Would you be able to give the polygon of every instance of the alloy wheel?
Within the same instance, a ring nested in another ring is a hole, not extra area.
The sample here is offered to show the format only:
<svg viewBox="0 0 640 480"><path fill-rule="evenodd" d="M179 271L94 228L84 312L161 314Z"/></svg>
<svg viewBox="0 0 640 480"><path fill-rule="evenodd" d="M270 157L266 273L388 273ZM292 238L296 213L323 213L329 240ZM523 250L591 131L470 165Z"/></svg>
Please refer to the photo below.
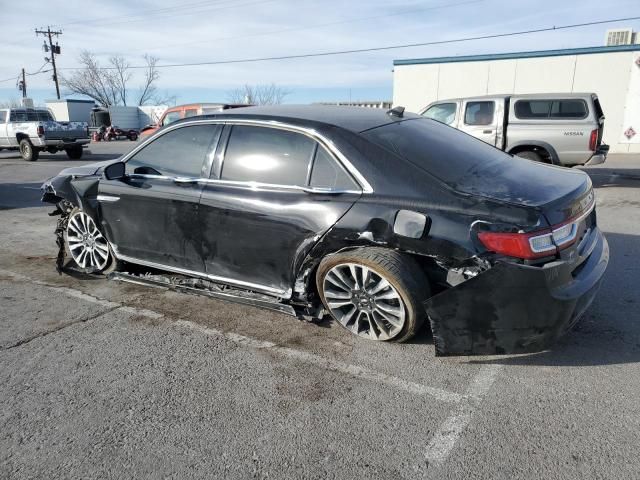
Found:
<svg viewBox="0 0 640 480"><path fill-rule="evenodd" d="M343 263L335 266L328 271L323 280L323 293L326 304L337 321L353 333L363 337L375 340L388 340L393 338L401 332L404 326L406 317L404 302L397 291L385 277L364 265L353 263Z"/></svg>
<svg viewBox="0 0 640 480"><path fill-rule="evenodd" d="M91 271L100 271L106 268L109 258L109 249L107 241L97 228L92 218L83 212L79 211L70 216L67 226L66 235L67 243L70 253L77 264L82 268Z"/></svg>

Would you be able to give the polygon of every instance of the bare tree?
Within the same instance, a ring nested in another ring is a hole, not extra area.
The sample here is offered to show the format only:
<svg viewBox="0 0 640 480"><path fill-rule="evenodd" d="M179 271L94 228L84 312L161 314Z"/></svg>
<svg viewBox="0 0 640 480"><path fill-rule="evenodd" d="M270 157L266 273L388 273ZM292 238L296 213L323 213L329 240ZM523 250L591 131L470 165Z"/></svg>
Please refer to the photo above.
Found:
<svg viewBox="0 0 640 480"><path fill-rule="evenodd" d="M82 67L70 75L61 78L61 83L71 92L87 96L95 100L104 107L116 105L126 105L129 100L130 92L129 86L133 77L132 67L123 56L112 56L107 67L102 67L94 54L88 51L83 51L78 59ZM171 100L170 96L161 97L158 93L156 85L160 75L157 69L158 58L150 55L144 55L146 66L144 73L144 84L139 88L140 93L137 99L136 105L143 105L151 102L164 103Z"/></svg>
<svg viewBox="0 0 640 480"><path fill-rule="evenodd" d="M246 84L228 93L228 99L230 103L261 105L268 105L281 104L287 96L293 92L282 87L277 86L273 83L268 85L256 85L254 86Z"/></svg>
<svg viewBox="0 0 640 480"><path fill-rule="evenodd" d="M0 108L17 108L21 106L21 101L15 98L12 98L6 101L0 101Z"/></svg>

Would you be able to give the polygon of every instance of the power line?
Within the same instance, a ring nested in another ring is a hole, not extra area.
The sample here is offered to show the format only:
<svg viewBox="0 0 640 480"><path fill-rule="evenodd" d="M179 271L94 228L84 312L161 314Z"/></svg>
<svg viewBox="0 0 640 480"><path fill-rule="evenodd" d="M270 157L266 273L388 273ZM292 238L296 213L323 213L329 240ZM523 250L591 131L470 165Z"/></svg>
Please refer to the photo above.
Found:
<svg viewBox="0 0 640 480"><path fill-rule="evenodd" d="M151 12L147 11L133 14L119 16L118 18L125 18L142 17L146 18L153 15L165 13L171 13L175 10L183 10L188 7L193 7L202 6L210 4L217 4L230 0L209 0L192 3L178 5L180 6L167 7L155 9ZM92 24L104 22L106 17L98 17L87 19L82 19L61 24L60 26L65 26L79 24Z"/></svg>
<svg viewBox="0 0 640 480"><path fill-rule="evenodd" d="M361 17L338 21L283 29L244 35L240 35L224 37L220 37L208 39L209 42L224 40L239 39L260 36L264 36L282 33L320 28L330 26L341 25L397 16L405 15L443 8L447 8L483 2L486 0L470 0L457 3L442 4L419 9L407 10L401 12L365 17ZM190 42L174 44L153 46L150 51L181 46L193 45L202 43L200 40L194 42Z"/></svg>
<svg viewBox="0 0 640 480"><path fill-rule="evenodd" d="M478 36L444 40L376 47L335 51L321 52L291 55L224 60L219 60L185 63L166 64L156 65L156 68L169 68L195 66L216 65L260 62L265 61L270 61L319 57L390 50L416 47L423 46L429 46L464 42L524 35L528 34L570 29L625 21L638 20L640 16L630 17L611 19L575 24L556 26L497 34L493 34ZM133 69L147 69L148 65L136 65L129 67ZM64 70L79 70L84 67L68 67ZM112 70L116 67L99 67L104 70Z"/></svg>
<svg viewBox="0 0 640 480"><path fill-rule="evenodd" d="M99 27L132 23L147 21L151 17L161 17L163 18L168 15L172 18L176 16L186 16L197 15L208 12L234 8L252 6L257 4L270 3L278 0L256 0L251 2L226 4L212 8L207 8L194 10L173 12L174 11L166 12L150 12L146 14L141 18L131 20L119 21L115 21L107 19L98 23L93 22L93 25Z"/></svg>
<svg viewBox="0 0 640 480"><path fill-rule="evenodd" d="M55 58L56 54L60 54L60 48L57 41L55 46L53 45L52 36L59 37L62 33L62 31L52 31L50 27L47 27L47 31L35 29L36 36L40 34L44 36L48 37L49 43L48 48L51 54L51 60L53 71L53 79L55 83L57 98L60 99L60 92L58 78L56 68ZM48 62L49 60L45 58L45 61ZM45 44L45 51L46 49L46 42ZM42 66L40 70L43 68Z"/></svg>

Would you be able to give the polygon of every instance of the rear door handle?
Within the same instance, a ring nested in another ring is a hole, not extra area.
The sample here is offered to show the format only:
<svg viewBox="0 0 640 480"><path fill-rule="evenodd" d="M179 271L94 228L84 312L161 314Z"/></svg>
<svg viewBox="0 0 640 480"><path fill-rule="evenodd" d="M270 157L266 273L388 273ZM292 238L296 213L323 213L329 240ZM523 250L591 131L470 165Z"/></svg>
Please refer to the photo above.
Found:
<svg viewBox="0 0 640 480"><path fill-rule="evenodd" d="M493 130L483 130L483 134L489 134L493 133Z"/></svg>

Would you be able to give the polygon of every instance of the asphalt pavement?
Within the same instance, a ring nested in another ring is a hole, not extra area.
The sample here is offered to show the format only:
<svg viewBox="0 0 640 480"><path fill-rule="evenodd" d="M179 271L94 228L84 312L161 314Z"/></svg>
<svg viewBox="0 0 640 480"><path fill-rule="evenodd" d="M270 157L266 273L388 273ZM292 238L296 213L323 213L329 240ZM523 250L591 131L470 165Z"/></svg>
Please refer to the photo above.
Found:
<svg viewBox="0 0 640 480"><path fill-rule="evenodd" d="M585 168L596 186L598 221L611 246L611 261L598 297L575 329L547 352L532 355L435 358L431 336L426 330L408 345L381 344L359 340L334 323L310 324L285 315L212 299L77 275L58 275L55 270L55 218L47 215L53 208L39 203L41 182L68 166L117 157L136 144L128 141L93 145L82 161L71 161L63 154L45 155L32 164L9 152L0 152L0 469L0 478L150 478L521 479L640 479L640 310L640 156L611 156L603 166Z"/></svg>

